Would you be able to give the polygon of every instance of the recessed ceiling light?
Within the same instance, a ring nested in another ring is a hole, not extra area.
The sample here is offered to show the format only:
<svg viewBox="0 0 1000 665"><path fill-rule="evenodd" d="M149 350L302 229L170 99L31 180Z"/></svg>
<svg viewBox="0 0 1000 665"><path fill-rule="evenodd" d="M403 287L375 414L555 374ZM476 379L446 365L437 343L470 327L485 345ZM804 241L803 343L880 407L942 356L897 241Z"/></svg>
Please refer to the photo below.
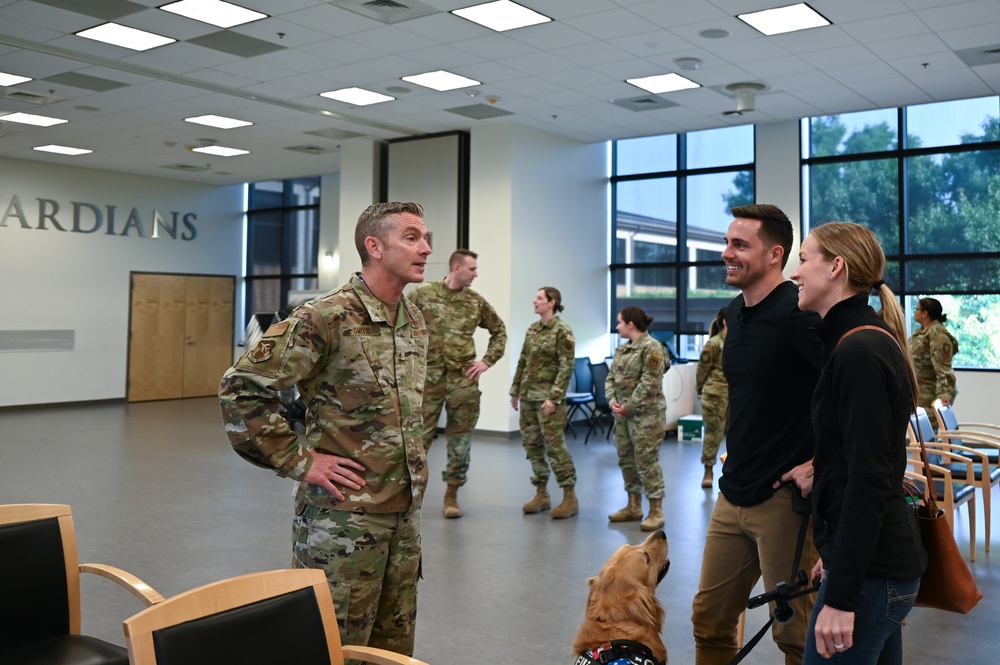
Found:
<svg viewBox="0 0 1000 665"><path fill-rule="evenodd" d="M160 7L162 10L214 25L223 28L228 28L258 20L267 17L268 15L248 9L239 6L222 0L181 0Z"/></svg>
<svg viewBox="0 0 1000 665"><path fill-rule="evenodd" d="M212 146L207 146L190 149L193 152L204 153L224 157L228 157L249 154L249 151L245 150L214 145Z"/></svg>
<svg viewBox="0 0 1000 665"><path fill-rule="evenodd" d="M78 36L138 51L143 51L178 41L171 38L110 22L93 28L74 33Z"/></svg>
<svg viewBox="0 0 1000 665"><path fill-rule="evenodd" d="M798 4L739 15L737 17L767 36L829 25L829 21L819 14L805 3Z"/></svg>
<svg viewBox="0 0 1000 665"><path fill-rule="evenodd" d="M31 78L0 72L0 85L5 87L33 80Z"/></svg>
<svg viewBox="0 0 1000 665"><path fill-rule="evenodd" d="M34 150L53 153L73 156L91 153L94 151L88 149L76 148L67 146L63 146L54 144L37 146L32 149Z"/></svg>
<svg viewBox="0 0 1000 665"><path fill-rule="evenodd" d="M228 129L252 125L252 122L246 121L210 114L200 116L185 118L185 122L204 125L224 129Z"/></svg>
<svg viewBox="0 0 1000 665"><path fill-rule="evenodd" d="M700 85L678 74L671 73L669 74L658 75L631 79L627 79L626 82L654 94L657 94L701 87Z"/></svg>
<svg viewBox="0 0 1000 665"><path fill-rule="evenodd" d="M504 31L552 21L552 19L530 9L508 0L496 0L496 1L455 10L451 13L496 31Z"/></svg>
<svg viewBox="0 0 1000 665"><path fill-rule="evenodd" d="M402 77L402 80L439 91L445 91L482 84L481 82L442 70L435 71L411 76Z"/></svg>
<svg viewBox="0 0 1000 665"><path fill-rule="evenodd" d="M354 105L359 106L364 106L394 100L395 98L390 96L356 87L350 87L337 90L320 93L321 96Z"/></svg>
<svg viewBox="0 0 1000 665"><path fill-rule="evenodd" d="M67 120L45 116L20 112L16 112L1 116L0 117L2 120L25 124L44 127L52 126L68 122Z"/></svg>

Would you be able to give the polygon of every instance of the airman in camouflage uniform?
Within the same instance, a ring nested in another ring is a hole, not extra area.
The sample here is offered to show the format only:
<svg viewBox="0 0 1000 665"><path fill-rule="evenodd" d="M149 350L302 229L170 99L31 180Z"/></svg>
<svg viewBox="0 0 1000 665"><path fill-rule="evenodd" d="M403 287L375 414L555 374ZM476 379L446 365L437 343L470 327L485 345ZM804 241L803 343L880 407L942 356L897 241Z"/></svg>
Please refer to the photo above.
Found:
<svg viewBox="0 0 1000 665"><path fill-rule="evenodd" d="M468 287L477 276L477 254L466 249L455 250L450 258L448 275L441 281L420 285L410 293L409 300L421 310L430 333L427 358L427 376L423 398L423 446L428 452L435 436L441 412L446 404L447 463L441 477L447 486L444 502L444 517L449 518L461 517L462 513L457 501L457 489L466 483L470 459L471 438L480 414L479 377L503 356L506 343L506 328L491 305L479 294ZM490 341L482 360L477 361L473 335L477 327L490 331Z"/></svg>
<svg viewBox="0 0 1000 665"><path fill-rule="evenodd" d="M662 388L663 377L669 366L663 345L646 332L651 319L641 308L631 306L622 310L618 317L617 330L622 338L629 340L617 348L605 385L606 396L614 417L615 444L629 502L626 507L608 516L611 522L638 520L642 518L641 498L644 488L650 504L649 516L639 525L643 531L653 531L663 527L662 500L664 489L662 470L659 461L660 444L666 431L666 404Z"/></svg>
<svg viewBox="0 0 1000 665"><path fill-rule="evenodd" d="M940 399L947 405L951 405L957 396L956 377L952 368L952 359L959 349L958 342L943 324L948 318L943 312L940 302L931 298L924 298L919 300L914 319L922 326L910 336L909 345L914 366L918 389L918 404L931 412L933 400ZM931 418L936 433L937 419Z"/></svg>
<svg viewBox="0 0 1000 665"><path fill-rule="evenodd" d="M563 491L563 502L552 511L552 517L558 519L578 514L578 504L575 494L576 477L574 463L565 443L566 409L565 398L574 364L575 340L572 330L556 313L563 310L560 292L553 287L543 287L535 297L534 306L541 319L528 327L510 392L512 408L520 411L520 430L523 444L533 471L532 482L536 487L536 496L523 507L524 513L535 513L552 508L547 489L549 465Z"/></svg>
<svg viewBox="0 0 1000 665"><path fill-rule="evenodd" d="M718 451L725 434L728 418L728 384L722 370L722 355L727 331L724 317L725 307L713 323L713 330L717 330L704 345L698 362L696 376L696 389L701 398L702 413L705 429L701 457L705 472L701 485L705 489L712 488L713 478L713 467L717 460Z"/></svg>
<svg viewBox="0 0 1000 665"><path fill-rule="evenodd" d="M420 566L420 506L427 481L426 455L421 440L421 407L428 333L421 313L401 295L404 284L421 280L429 249L420 205L413 203L383 203L370 206L360 217L355 235L364 266L346 285L300 306L285 321L272 325L223 377L219 393L226 430L235 451L247 461L300 482L295 497L293 532L293 567L324 568L330 583L343 644L378 646L406 654L413 654L417 580ZM296 385L307 407L307 429L302 442L279 413L279 392Z"/></svg>

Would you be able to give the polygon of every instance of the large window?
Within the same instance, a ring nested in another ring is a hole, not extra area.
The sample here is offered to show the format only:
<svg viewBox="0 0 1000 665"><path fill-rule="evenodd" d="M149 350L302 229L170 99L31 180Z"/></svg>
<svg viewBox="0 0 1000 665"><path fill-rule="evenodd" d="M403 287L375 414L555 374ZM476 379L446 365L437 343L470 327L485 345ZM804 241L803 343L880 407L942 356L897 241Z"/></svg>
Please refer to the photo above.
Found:
<svg viewBox="0 0 1000 665"><path fill-rule="evenodd" d="M883 110L803 119L804 231L830 220L854 221L868 226L877 235L889 259L887 282L901 296L913 327L912 317L919 297L935 297L943 303L950 331L959 340L960 352L954 359L955 367L1000 369L1000 347L994 341L1000 337L1000 96Z"/></svg>
<svg viewBox="0 0 1000 665"><path fill-rule="evenodd" d="M246 322L253 313L288 313L289 293L293 291L315 290L318 286L317 249L319 227L320 179L315 177L281 181L269 181L250 185L247 216L247 231Z"/></svg>
<svg viewBox="0 0 1000 665"><path fill-rule="evenodd" d="M676 135L667 135L617 141L613 145L612 196L613 200L612 323L622 308L636 304L653 317L651 334L673 345L679 355L696 358L709 327L720 307L725 306L738 292L725 284L725 269L721 258L726 230L731 220L730 207L754 202L754 129L750 125Z"/></svg>

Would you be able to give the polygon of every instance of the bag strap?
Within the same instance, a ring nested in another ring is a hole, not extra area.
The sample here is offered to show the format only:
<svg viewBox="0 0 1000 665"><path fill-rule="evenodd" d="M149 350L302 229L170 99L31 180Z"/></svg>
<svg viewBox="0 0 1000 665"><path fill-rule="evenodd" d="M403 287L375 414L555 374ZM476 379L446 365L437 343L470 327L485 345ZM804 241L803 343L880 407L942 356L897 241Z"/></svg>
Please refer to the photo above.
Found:
<svg viewBox="0 0 1000 665"><path fill-rule="evenodd" d="M927 507L931 514L935 514L938 512L936 491L929 465L930 464L918 418L913 425L920 447L921 457L925 478L928 497ZM902 349L898 341L891 333L883 328L872 325L862 325L851 329L844 333L838 340L838 345L846 338L851 335L862 330L873 330L881 332L891 338L895 343L902 353ZM916 415L916 409L914 408L913 414Z"/></svg>

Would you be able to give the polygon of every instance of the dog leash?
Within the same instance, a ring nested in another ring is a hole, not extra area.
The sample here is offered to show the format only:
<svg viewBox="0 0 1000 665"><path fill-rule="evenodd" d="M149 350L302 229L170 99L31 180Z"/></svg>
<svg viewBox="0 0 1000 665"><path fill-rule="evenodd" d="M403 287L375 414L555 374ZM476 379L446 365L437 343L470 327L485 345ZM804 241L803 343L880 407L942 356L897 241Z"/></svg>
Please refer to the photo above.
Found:
<svg viewBox="0 0 1000 665"><path fill-rule="evenodd" d="M745 644L728 665L736 665L748 655L764 636L775 620L785 624L791 620L795 610L787 603L792 599L815 592L819 587L818 582L803 589L809 581L804 570L799 568L809 523L810 512L807 504L803 511L798 535L791 576L788 582L779 582L775 590L750 598L747 603L747 609L753 609L771 601L776 603L775 609L765 624L754 637ZM786 481L781 485L788 488L794 481ZM798 502L793 500L793 510Z"/></svg>

